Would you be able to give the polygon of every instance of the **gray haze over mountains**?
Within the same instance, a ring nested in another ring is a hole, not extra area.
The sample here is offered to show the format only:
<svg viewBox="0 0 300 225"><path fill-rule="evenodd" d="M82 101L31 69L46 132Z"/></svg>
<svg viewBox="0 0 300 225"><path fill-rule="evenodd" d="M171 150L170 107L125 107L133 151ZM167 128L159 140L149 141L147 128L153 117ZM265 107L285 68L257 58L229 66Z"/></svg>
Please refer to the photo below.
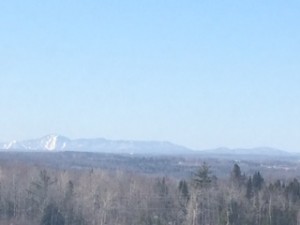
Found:
<svg viewBox="0 0 300 225"><path fill-rule="evenodd" d="M120 140L110 140L102 138L98 138L88 139L84 138L76 139L70 139L64 136L54 134L50 134L40 138L21 141L16 141L16 140L5 143L0 143L0 149L3 151L54 151L52 152L61 151L68 151L91 152L113 153L134 154L183 154L181 155L190 154L235 155L286 155L290 153L284 151L268 147L264 147L248 149L244 148L237 149L221 148L199 151L193 150L189 148L164 141L142 141Z"/></svg>

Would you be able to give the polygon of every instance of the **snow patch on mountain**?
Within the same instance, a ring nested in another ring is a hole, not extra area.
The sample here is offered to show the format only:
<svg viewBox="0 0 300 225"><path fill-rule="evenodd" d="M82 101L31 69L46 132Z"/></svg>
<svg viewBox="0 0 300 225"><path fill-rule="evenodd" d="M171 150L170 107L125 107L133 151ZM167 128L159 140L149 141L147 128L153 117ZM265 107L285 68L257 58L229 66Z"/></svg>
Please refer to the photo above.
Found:
<svg viewBox="0 0 300 225"><path fill-rule="evenodd" d="M52 151L50 150L54 150L56 149L57 139L58 136L52 135L54 136L52 136L46 141L45 146L46 149Z"/></svg>
<svg viewBox="0 0 300 225"><path fill-rule="evenodd" d="M9 149L13 148L13 147L17 142L18 141L14 140L10 142L6 144L5 143L3 149Z"/></svg>

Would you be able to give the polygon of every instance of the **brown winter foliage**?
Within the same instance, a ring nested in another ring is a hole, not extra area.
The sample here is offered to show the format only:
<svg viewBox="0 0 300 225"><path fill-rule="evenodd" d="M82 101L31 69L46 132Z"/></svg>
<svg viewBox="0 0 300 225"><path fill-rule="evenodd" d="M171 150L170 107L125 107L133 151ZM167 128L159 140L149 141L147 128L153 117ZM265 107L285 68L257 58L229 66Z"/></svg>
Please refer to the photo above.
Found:
<svg viewBox="0 0 300 225"><path fill-rule="evenodd" d="M259 171L249 175L242 174L239 166L235 164L228 179L219 179L211 173L211 169L207 164L203 164L193 175L185 180L180 180L173 178L136 174L117 170L113 171L98 169L83 170L77 169L53 169L27 165L10 166L6 164L0 166L0 225L170 225L297 225L300 221L300 184L296 178L284 183L279 180L266 182Z"/></svg>

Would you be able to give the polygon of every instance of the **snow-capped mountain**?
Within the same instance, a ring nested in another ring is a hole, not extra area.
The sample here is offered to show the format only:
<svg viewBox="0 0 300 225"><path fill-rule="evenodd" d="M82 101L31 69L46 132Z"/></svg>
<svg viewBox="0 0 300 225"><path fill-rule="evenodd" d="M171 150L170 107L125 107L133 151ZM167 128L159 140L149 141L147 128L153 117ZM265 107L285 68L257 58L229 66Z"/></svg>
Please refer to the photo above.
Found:
<svg viewBox="0 0 300 225"><path fill-rule="evenodd" d="M275 156L286 155L289 153L284 151L267 147L247 149L243 148L234 149L224 148L210 149L212 150L195 151L185 147L168 142L158 141L140 141L118 140L110 140L102 138L86 139L70 139L61 135L52 134L36 139L21 141L14 140L6 143L0 144L0 151L54 151L67 151L90 152L115 153L136 154L190 154L213 155L268 155Z"/></svg>
<svg viewBox="0 0 300 225"><path fill-rule="evenodd" d="M48 135L41 138L29 140L22 141L18 141L14 140L10 142L3 144L0 145L0 148L4 150L29 150L27 151L34 150L47 150L52 151L63 150L70 141L68 138L62 136L51 134L52 135Z"/></svg>
<svg viewBox="0 0 300 225"><path fill-rule="evenodd" d="M52 134L41 138L29 140L21 141L13 141L6 143L0 145L0 149L7 151L11 150L18 151L73 151L96 152L118 153L139 154L185 154L193 151L185 147L173 144L169 142L153 141L138 141L116 140L110 140L102 138L88 139L76 139L72 140L66 137L58 135Z"/></svg>

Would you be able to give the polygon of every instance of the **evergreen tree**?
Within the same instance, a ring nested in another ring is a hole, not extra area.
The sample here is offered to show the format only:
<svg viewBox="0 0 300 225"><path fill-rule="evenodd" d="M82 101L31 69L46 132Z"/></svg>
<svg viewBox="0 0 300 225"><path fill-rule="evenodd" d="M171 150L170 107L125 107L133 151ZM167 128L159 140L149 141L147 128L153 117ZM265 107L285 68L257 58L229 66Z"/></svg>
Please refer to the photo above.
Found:
<svg viewBox="0 0 300 225"><path fill-rule="evenodd" d="M184 198L188 200L189 198L189 194L188 185L186 181L185 180L181 180L179 183L178 190L179 188L180 195Z"/></svg>
<svg viewBox="0 0 300 225"><path fill-rule="evenodd" d="M64 217L62 215L58 208L54 203L50 203L46 208L44 211L44 214L42 218L41 225L64 225L65 223Z"/></svg>
<svg viewBox="0 0 300 225"><path fill-rule="evenodd" d="M232 169L231 176L231 180L235 185L240 186L243 182L243 177L241 171L241 170L238 164L234 164L233 171Z"/></svg>
<svg viewBox="0 0 300 225"><path fill-rule="evenodd" d="M197 188L205 188L209 187L212 181L211 171L209 166L204 162L197 172L194 175L193 179L193 183L196 189Z"/></svg>
<svg viewBox="0 0 300 225"><path fill-rule="evenodd" d="M254 191L256 192L261 190L262 188L262 187L264 180L259 171L257 172L255 172L253 176L252 182Z"/></svg>
<svg viewBox="0 0 300 225"><path fill-rule="evenodd" d="M288 184L285 190L287 197L287 198L293 202L295 202L300 199L300 184L299 182L296 178Z"/></svg>
<svg viewBox="0 0 300 225"><path fill-rule="evenodd" d="M246 187L246 197L249 199L253 197L253 189L252 180L251 176L250 176L247 182Z"/></svg>

